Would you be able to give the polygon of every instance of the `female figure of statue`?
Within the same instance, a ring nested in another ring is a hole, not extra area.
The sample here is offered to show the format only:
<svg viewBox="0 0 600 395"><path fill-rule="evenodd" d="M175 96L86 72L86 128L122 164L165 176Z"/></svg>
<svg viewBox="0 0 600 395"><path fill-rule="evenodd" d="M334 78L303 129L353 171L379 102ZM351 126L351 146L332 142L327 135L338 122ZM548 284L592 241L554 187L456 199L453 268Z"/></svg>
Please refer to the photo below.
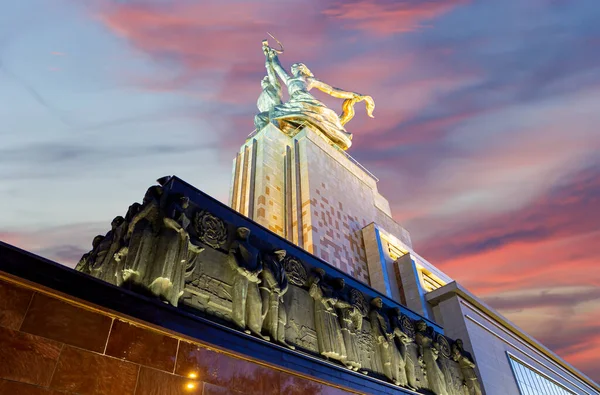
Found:
<svg viewBox="0 0 600 395"><path fill-rule="evenodd" d="M263 49L267 57L267 61L288 88L289 101L275 106L271 111L270 119L279 120L282 127L286 126L292 130L300 128L304 124L309 125L321 132L332 142L344 150L348 149L351 144L352 135L346 131L343 125L351 119L354 113L352 107L355 102L366 100L367 113L371 118L374 107L374 103L371 97L333 87L315 78L307 66L302 63L296 63L291 66L291 74L288 74L279 61L276 51L267 46L263 43ZM334 97L345 99L344 112L341 117L318 100L309 92L312 88L316 88ZM287 133L292 131L283 130Z"/></svg>

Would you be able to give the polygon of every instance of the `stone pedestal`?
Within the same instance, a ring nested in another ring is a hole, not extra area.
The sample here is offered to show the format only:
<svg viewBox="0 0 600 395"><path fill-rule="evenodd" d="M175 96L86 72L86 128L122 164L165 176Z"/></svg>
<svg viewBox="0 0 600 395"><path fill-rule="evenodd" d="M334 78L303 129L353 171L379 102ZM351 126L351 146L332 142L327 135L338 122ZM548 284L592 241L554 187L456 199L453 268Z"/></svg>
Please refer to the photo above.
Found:
<svg viewBox="0 0 600 395"><path fill-rule="evenodd" d="M250 138L242 147L234 160L232 186L230 196L230 206L255 221L365 283L370 283L363 228L372 223L380 224L404 243L410 247L410 235L392 219L389 203L377 190L378 179L345 152L332 145L321 136L319 132L308 128L303 129L293 136L287 135L270 124Z"/></svg>

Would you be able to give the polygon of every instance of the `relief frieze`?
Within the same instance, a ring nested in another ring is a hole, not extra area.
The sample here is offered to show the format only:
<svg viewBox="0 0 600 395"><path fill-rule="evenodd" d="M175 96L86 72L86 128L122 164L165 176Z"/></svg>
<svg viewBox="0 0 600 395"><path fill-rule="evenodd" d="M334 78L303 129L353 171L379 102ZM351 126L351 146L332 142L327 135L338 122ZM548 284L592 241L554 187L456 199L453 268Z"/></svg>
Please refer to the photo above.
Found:
<svg viewBox="0 0 600 395"><path fill-rule="evenodd" d="M141 204L135 202L123 217L115 217L108 233L94 238L91 251L82 257L76 269L110 283L152 296L171 304L295 352L314 355L348 370L422 393L442 395L481 394L473 359L464 349L460 340L454 341L437 332L435 326L403 307L379 296L371 290L292 245L265 234L266 230L206 198L182 192L188 186L177 179L164 178L148 190Z"/></svg>

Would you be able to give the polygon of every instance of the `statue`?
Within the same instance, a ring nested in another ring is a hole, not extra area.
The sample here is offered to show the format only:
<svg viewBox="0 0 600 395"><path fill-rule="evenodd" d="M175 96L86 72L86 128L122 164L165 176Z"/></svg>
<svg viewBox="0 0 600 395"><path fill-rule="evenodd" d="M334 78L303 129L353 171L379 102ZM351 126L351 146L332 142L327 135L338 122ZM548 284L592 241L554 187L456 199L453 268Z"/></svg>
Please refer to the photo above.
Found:
<svg viewBox="0 0 600 395"><path fill-rule="evenodd" d="M82 256L82 257L75 267L75 270L88 274L91 274L91 269L96 259L98 252L98 248L101 243L104 239L104 235L98 235L93 238L92 244L92 250Z"/></svg>
<svg viewBox="0 0 600 395"><path fill-rule="evenodd" d="M283 301L283 297L288 289L288 279L283 265L283 261L286 255L286 250L278 250L272 253L264 253L261 258L263 262L263 269L260 274L261 282L260 288L262 299L262 312L263 326L269 334L271 339L278 343L291 349L296 348L285 341L285 326L287 323L287 313Z"/></svg>
<svg viewBox="0 0 600 395"><path fill-rule="evenodd" d="M339 300L334 296L331 288L324 283L325 273L323 269L317 268L309 281L309 295L314 299L315 329L317 334L317 338L319 353L327 359L334 359L343 362L347 357L344 341L335 307Z"/></svg>
<svg viewBox="0 0 600 395"><path fill-rule="evenodd" d="M397 370L395 367L395 355L394 335L390 330L390 326L387 317L380 312L383 307L383 302L381 298L377 297L371 300L371 310L369 314L371 329L377 345L379 355L383 368L383 372L386 377L396 385L400 385Z"/></svg>
<svg viewBox="0 0 600 395"><path fill-rule="evenodd" d="M401 322L401 310L397 307L393 309L393 313L391 321L393 331L396 341L396 345L398 350L396 362L397 362L398 376L400 384L416 391L418 387L415 371L415 364L407 347L408 344L413 343L413 339L406 333L403 330Z"/></svg>
<svg viewBox="0 0 600 395"><path fill-rule="evenodd" d="M137 214L139 214L143 207L138 203L136 202L129 206L128 210L125 216L123 226L125 230L124 234L122 236L122 245L118 252L115 255L116 266L114 270L115 271L116 285L121 286L124 281L124 271L127 255L129 252L130 237L129 226Z"/></svg>
<svg viewBox="0 0 600 395"><path fill-rule="evenodd" d="M177 306L179 298L183 293L185 272L190 252L190 239L187 231L190 221L185 212L189 205L189 198L175 195L171 201L166 213L162 211L162 224L155 239L156 247L156 252L151 264L146 271L146 279L144 283L153 294L161 297L172 305Z"/></svg>
<svg viewBox="0 0 600 395"><path fill-rule="evenodd" d="M357 331L361 331L363 318L361 313L356 307L344 300L343 293L345 286L345 281L341 278L337 278L334 283L336 294L338 301L335 306L337 308L341 331L347 355L346 359L342 361L346 367L357 372L361 367L358 346Z"/></svg>
<svg viewBox="0 0 600 395"><path fill-rule="evenodd" d="M117 285L121 283L120 279L122 278L122 266L123 260L128 250L125 243L126 234L127 234L128 223L126 219L118 215L114 220L118 224L114 231L112 244L106 258L102 275L100 278L112 284Z"/></svg>
<svg viewBox="0 0 600 395"><path fill-rule="evenodd" d="M232 288L232 318L237 327L249 334L253 334L265 340L269 340L270 338L261 334L262 324L262 303L258 287L259 279L259 275L263 269L259 257L258 249L250 244L249 240L250 230L244 227L237 228L237 238L230 246L228 259L230 266L234 272L234 278Z"/></svg>
<svg viewBox="0 0 600 395"><path fill-rule="evenodd" d="M270 48L266 40L263 43L263 51L266 55L267 69L272 68L288 88L289 98L288 102L276 105L270 110L270 119L279 121L285 133L290 133L304 125L309 125L319 131L334 144L344 150L348 149L351 145L352 134L346 131L343 125L349 121L354 115L353 105L360 101L366 101L367 115L373 118L374 103L371 97L333 87L315 78L307 66L302 63L296 63L291 66L291 74L288 74L282 66L278 58L278 54L283 53L283 49L277 50ZM309 92L312 88L316 88L336 98L346 99L343 106L344 112L341 117L318 100Z"/></svg>
<svg viewBox="0 0 600 395"><path fill-rule="evenodd" d="M158 186L152 186L147 191L145 195L141 206L138 211L134 214L135 208L129 213L133 216L129 224L126 237L129 241L128 248L128 252L125 258L123 273L122 274L123 282L129 285L143 285L145 280L147 269L153 264L156 247L155 239L159 231L161 223L161 208L160 203L163 192L162 187Z"/></svg>
<svg viewBox="0 0 600 395"><path fill-rule="evenodd" d="M481 395L482 393L475 370L475 365L470 354L463 349L463 343L461 339L457 339L452 346L452 359L459 363L460 368L463 375L464 380L463 384L467 389L469 395Z"/></svg>
<svg viewBox="0 0 600 395"><path fill-rule="evenodd" d="M98 253L91 269L91 273L93 276L108 282L112 284L116 284L115 272L114 270L116 266L115 256L122 246L122 241L125 230L123 226L124 222L124 218L121 216L116 216L111 223L111 229L105 236L98 246Z"/></svg>
<svg viewBox="0 0 600 395"><path fill-rule="evenodd" d="M422 357L425 368L426 375L428 379L429 387L436 395L449 395L446 388L445 377L437 362L439 351L431 336L427 335L427 324L422 319L416 323L416 330L415 341L418 346L420 356Z"/></svg>
<svg viewBox="0 0 600 395"><path fill-rule="evenodd" d="M265 63L267 74L261 82L262 91L258 99L257 104L260 113L255 116L254 123L256 131L258 131L265 127L271 120L271 110L276 106L282 104L282 95L281 86L271 62L267 60ZM263 43L263 51L267 57L270 49L266 40Z"/></svg>

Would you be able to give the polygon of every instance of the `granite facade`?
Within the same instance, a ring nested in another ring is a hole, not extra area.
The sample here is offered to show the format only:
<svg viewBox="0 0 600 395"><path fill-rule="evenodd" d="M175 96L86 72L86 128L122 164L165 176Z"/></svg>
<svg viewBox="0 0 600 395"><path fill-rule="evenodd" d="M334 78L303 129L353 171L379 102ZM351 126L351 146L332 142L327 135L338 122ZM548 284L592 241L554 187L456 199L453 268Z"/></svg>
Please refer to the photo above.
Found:
<svg viewBox="0 0 600 395"><path fill-rule="evenodd" d="M344 152L330 145L314 131L306 127L293 137L286 135L272 125L268 125L245 143L234 161L232 191L230 198L231 207L251 218L275 233L284 237L364 283L370 283L367 255L362 229L374 222L380 223L409 246L410 240L409 233L392 220L389 203L377 190L377 180ZM249 210L241 202L240 196L247 196L254 201L253 208ZM247 165L244 159L253 148L256 156L249 161L256 166ZM249 172L252 168L255 179L251 182Z"/></svg>
<svg viewBox="0 0 600 395"><path fill-rule="evenodd" d="M13 279L2 276L0 271L0 385L0 395L44 395L73 394L108 395L251 394L325 394L338 395L354 393L233 355L157 329L120 315L107 312L96 306L90 305L28 285L15 283Z"/></svg>

